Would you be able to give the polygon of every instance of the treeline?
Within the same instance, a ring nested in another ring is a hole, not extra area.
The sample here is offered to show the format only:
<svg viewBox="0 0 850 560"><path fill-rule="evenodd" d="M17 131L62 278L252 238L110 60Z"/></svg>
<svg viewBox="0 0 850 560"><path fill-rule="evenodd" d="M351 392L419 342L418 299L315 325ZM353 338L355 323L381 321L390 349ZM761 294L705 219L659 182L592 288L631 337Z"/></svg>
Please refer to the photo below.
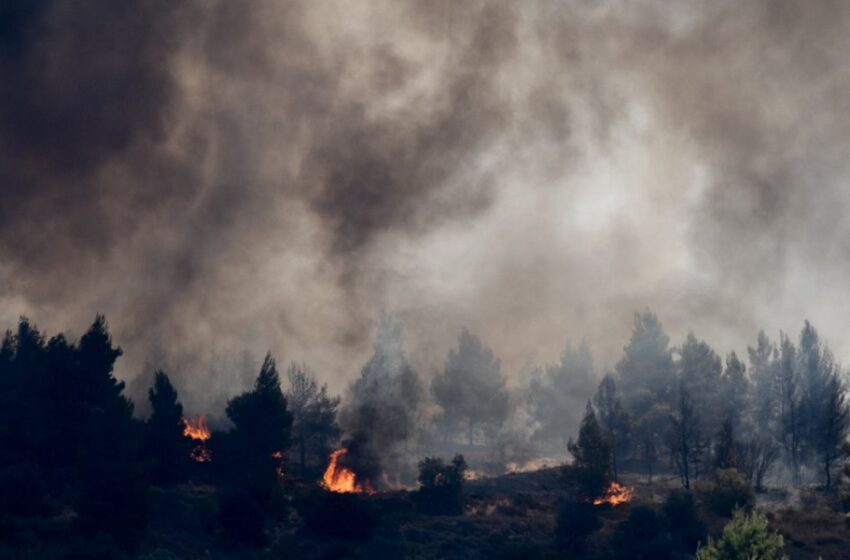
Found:
<svg viewBox="0 0 850 560"><path fill-rule="evenodd" d="M761 331L754 346L748 348L750 368L732 351L723 359L707 344L690 333L680 347L672 347L657 317L648 311L636 315L632 335L614 371L604 376L586 412L585 424L598 422L605 439L603 444L609 451L615 481L619 464L626 462L652 476L658 465L673 465L686 489L695 481L720 469L736 469L760 490L768 476L786 474L793 484L816 482L831 487L843 455L850 417L848 408L846 375L813 326L806 321L796 343L783 333L775 344Z"/></svg>
<svg viewBox="0 0 850 560"><path fill-rule="evenodd" d="M123 394L124 384L115 379L112 369L122 350L113 345L104 317L99 316L78 342L70 342L61 334L47 340L28 319L21 319L15 332L6 332L0 350L0 553L38 548L40 557L112 558L133 547L147 523L150 484L173 484L194 477L214 482L220 487L219 514L224 534L238 540L262 540L263 517L279 508L281 454L294 444L302 449L317 439L316 418L323 429L334 429L335 423L322 420L337 405L302 369L294 367L289 371L292 410L283 392L273 358L267 356L252 389L229 400L226 413L233 426L226 432L216 433L205 443L215 460L205 465L192 460L192 448L200 443L184 434L186 427L177 393L165 372L157 372L149 395L152 413L145 422L133 417L133 403ZM298 454L306 460L306 451Z"/></svg>

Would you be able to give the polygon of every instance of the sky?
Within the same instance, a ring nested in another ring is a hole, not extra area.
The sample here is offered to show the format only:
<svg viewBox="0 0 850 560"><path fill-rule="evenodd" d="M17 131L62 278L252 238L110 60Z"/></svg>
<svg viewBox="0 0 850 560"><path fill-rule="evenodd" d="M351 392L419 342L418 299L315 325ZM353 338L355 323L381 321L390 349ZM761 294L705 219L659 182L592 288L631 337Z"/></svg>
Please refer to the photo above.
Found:
<svg viewBox="0 0 850 560"><path fill-rule="evenodd" d="M600 369L613 366L627 341L634 311L654 309L677 345L690 330L723 353L752 345L759 329L796 334L809 318L843 363L849 360L850 207L850 5L839 0L527 1L205 1L13 0L0 6L0 325L10 328L24 314L49 334L80 335L98 312L106 314L115 340L124 350L117 372L138 400L156 367L175 377L189 411L215 407L250 383L268 349L280 362L305 361L337 392L356 377L371 351L376 327L383 316L400 320L409 357L426 378L438 370L465 325L491 345L513 380L534 363L555 363L566 341L589 343Z"/></svg>

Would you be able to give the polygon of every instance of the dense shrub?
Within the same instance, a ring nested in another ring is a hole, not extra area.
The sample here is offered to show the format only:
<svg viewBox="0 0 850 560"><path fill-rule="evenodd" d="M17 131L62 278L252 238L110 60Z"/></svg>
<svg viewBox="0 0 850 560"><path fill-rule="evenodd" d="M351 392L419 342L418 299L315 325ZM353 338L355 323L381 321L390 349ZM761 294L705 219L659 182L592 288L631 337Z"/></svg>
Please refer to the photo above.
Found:
<svg viewBox="0 0 850 560"><path fill-rule="evenodd" d="M644 506L636 506L631 511L629 517L618 525L613 539L614 549L618 558L633 560L662 560L671 558L676 548L670 537L669 532L665 531L663 518L651 508Z"/></svg>
<svg viewBox="0 0 850 560"><path fill-rule="evenodd" d="M111 535L116 542L126 547L132 546L136 542L147 523L149 511L149 499L147 482L141 475L139 469L131 465L117 463L98 463L87 466L81 481L81 492L76 506L79 516L78 520L80 529L86 534L93 534L101 532Z"/></svg>
<svg viewBox="0 0 850 560"><path fill-rule="evenodd" d="M555 534L555 538L559 547L571 552L581 552L585 547L587 538L601 527L601 523L596 506L577 500L565 500L560 504L557 515Z"/></svg>
<svg viewBox="0 0 850 560"><path fill-rule="evenodd" d="M23 516L41 515L47 513L47 491L42 477L36 468L30 465L17 465L0 470L0 510L0 514Z"/></svg>
<svg viewBox="0 0 850 560"><path fill-rule="evenodd" d="M666 518L667 525L673 537L677 539L687 550L693 550L700 541L704 541L706 527L698 515L694 498L692 493L682 490L671 491L667 497L662 508L663 513Z"/></svg>
<svg viewBox="0 0 850 560"><path fill-rule="evenodd" d="M304 516L306 529L318 535L355 540L366 539L370 537L379 520L376 510L367 499L357 494L341 494L325 492L317 495L307 506Z"/></svg>
<svg viewBox="0 0 850 560"><path fill-rule="evenodd" d="M242 490L231 490L220 494L219 502L218 518L224 538L230 543L251 546L261 546L265 541L264 527L265 521L262 509L250 495Z"/></svg>
<svg viewBox="0 0 850 560"><path fill-rule="evenodd" d="M451 463L446 464L443 460L435 457L426 458L419 463L419 474L418 479L420 488L415 497L418 509L424 513L442 515L455 515L463 513L463 486L466 464L462 455L456 455Z"/></svg>
<svg viewBox="0 0 850 560"><path fill-rule="evenodd" d="M788 558L782 552L784 544L782 536L768 531L768 523L767 518L759 514L747 515L743 510L737 510L732 520L724 527L722 537L717 541L709 540L707 546L698 548L697 555L697 560L733 560L746 559L769 560L783 560Z"/></svg>
<svg viewBox="0 0 850 560"><path fill-rule="evenodd" d="M709 512L723 516L731 516L736 507L749 511L753 507L755 499L754 489L744 476L734 469L719 469L712 480L702 481L697 485L697 492L700 500Z"/></svg>

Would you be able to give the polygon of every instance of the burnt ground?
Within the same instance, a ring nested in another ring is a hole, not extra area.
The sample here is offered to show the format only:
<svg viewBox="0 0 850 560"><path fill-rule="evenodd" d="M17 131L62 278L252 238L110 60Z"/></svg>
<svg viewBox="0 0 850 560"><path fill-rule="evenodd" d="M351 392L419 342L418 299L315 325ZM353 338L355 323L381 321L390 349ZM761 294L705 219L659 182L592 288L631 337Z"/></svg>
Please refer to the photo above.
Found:
<svg viewBox="0 0 850 560"><path fill-rule="evenodd" d="M315 488L290 488L291 497L282 507L278 519L268 524L269 543L259 549L228 545L222 537L217 518L217 490L212 486L184 485L169 489L154 489L151 501L151 519L135 557L147 560L202 559L264 559L359 558L462 559L557 558L565 557L554 545L553 532L558 501L569 494L556 467L533 472L511 474L467 482L464 515L427 515L419 513L412 492L400 491L361 497L359 501L376 521L363 539L343 539L317 534L304 528L303 504L327 494ZM837 559L850 557L850 535L837 499L815 491L793 494L774 491L759 495L756 507L768 514L772 527L785 535L787 552L792 559ZM625 474L621 481L635 489L632 505L600 506L603 528L591 538L591 548L604 558L616 526L627 517L635 505L659 506L670 489L678 486L678 480L671 476L656 477L652 486L636 475ZM705 515L711 533L718 534L726 520Z"/></svg>

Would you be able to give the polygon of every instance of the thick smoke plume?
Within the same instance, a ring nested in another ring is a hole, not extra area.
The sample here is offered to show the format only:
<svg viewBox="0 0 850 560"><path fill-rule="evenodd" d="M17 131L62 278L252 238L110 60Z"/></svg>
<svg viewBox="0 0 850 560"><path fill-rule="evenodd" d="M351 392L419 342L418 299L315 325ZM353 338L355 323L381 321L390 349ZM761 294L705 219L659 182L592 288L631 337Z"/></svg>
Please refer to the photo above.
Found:
<svg viewBox="0 0 850 560"><path fill-rule="evenodd" d="M340 391L371 355L371 335L382 314L396 315L404 325L411 361L426 378L436 369L464 324L488 339L511 375L530 362L555 361L566 339L586 340L604 365L611 365L628 336L629 318L635 309L655 308L676 340L690 327L717 347L730 348L764 329L793 328L804 315L819 325L840 358L850 351L838 337L846 328L850 190L846 189L850 86L850 13L839 1L541 2L141 2L14 0L0 7L0 315L7 326L26 313L52 334L70 324L84 329L97 310L106 314L125 353L120 376L143 379L155 367L168 368L186 389L188 410L209 406L249 384L260 358L270 347L281 360L305 360Z"/></svg>

